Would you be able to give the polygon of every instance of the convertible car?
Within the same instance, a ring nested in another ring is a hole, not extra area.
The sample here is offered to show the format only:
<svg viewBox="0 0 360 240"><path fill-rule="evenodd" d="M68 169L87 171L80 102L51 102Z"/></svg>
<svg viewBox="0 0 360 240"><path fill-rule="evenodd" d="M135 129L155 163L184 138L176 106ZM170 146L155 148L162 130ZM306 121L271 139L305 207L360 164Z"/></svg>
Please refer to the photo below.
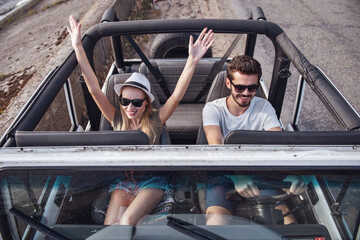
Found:
<svg viewBox="0 0 360 240"><path fill-rule="evenodd" d="M188 35L196 36L206 26L218 33L235 38L226 51L221 57L214 57L214 49L210 49L198 64L192 81L182 101L174 114L164 126L160 145L150 145L147 135L140 131L114 131L94 103L78 70L75 53L71 52L61 65L50 72L1 138L0 185L0 239L252 239L359 239L360 212L360 117L321 69L309 62L278 25L267 20L261 8L256 7L248 19L187 19L119 21L113 9L106 10L101 22L87 30L82 39L85 50L98 76L106 76L101 84L103 91L116 108L120 107L112 86L125 81L132 72L139 72L148 77L152 85L152 91L156 98L152 106L158 108L166 101L173 89L186 61ZM236 45L243 44L244 54L254 56L257 36L264 36L271 40L274 48L274 59L271 79L262 79L257 95L268 100L275 109L284 130L280 132L248 131L233 131L226 136L222 145L207 145L202 126L201 113L205 103L230 94L225 84L225 72L231 53ZM115 179L123 176L128 171L165 175L173 187L165 195L166 212L156 209L139 221L137 226L103 225L109 199L109 187ZM238 203L234 216L228 216L228 225L206 226L205 206L206 196L205 188L210 176L236 175L248 175L262 180L261 189L276 189L279 194L271 196L246 199L238 195L236 191L228 191L225 197ZM328 131L301 131L300 120L305 86L309 86L316 97L314 101L322 103L338 124L340 130ZM284 100L289 76L298 76L298 87L294 97L292 119L285 125L282 117ZM110 39L112 48L111 54L106 57L112 61L106 73L100 71L94 59L95 44L105 39ZM307 185L307 190L299 195L288 195L281 189L289 187L289 183L281 180L290 175L301 177ZM137 43L138 36L149 35L154 39L151 49L146 55ZM280 201L288 203L289 212L283 214L274 208ZM127 48L133 48L139 57L130 59L125 57ZM284 217L294 215L297 224L284 225ZM63 124L57 120L64 114L70 124ZM63 99L59 106L67 108L65 112L52 104ZM75 92L76 85L80 86L80 91Z"/></svg>

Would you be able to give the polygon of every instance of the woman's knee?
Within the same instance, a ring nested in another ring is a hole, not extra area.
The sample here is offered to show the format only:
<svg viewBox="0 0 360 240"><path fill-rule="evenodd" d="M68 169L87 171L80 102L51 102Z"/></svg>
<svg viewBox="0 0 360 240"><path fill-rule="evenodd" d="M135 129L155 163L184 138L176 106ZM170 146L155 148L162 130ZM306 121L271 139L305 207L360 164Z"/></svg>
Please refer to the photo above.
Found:
<svg viewBox="0 0 360 240"><path fill-rule="evenodd" d="M136 217L132 214L128 214L130 213L125 212L122 216L119 223L121 225L127 225L136 226L138 219L136 219Z"/></svg>
<svg viewBox="0 0 360 240"><path fill-rule="evenodd" d="M111 195L111 201L115 201L117 203L122 206L126 206L130 205L134 198L134 196L128 192L127 192L123 190L117 189L113 191Z"/></svg>

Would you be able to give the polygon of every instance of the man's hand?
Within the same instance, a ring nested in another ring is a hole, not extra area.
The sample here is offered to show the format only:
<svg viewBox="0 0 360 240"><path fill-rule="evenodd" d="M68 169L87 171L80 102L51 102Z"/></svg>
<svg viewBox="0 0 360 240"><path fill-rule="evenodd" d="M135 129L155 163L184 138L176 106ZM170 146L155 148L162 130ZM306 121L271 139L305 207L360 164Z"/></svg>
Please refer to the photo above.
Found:
<svg viewBox="0 0 360 240"><path fill-rule="evenodd" d="M233 180L235 188L240 195L245 198L249 198L257 196L261 195L260 194L260 192L254 181L249 177L241 175L237 175L235 176L231 176L232 181Z"/></svg>
<svg viewBox="0 0 360 240"><path fill-rule="evenodd" d="M298 195L302 193L307 190L307 186L303 180L300 176L289 175L282 181L288 181L292 183L290 187L290 189L285 189L284 187L283 191L284 191L288 194L292 193L290 194Z"/></svg>

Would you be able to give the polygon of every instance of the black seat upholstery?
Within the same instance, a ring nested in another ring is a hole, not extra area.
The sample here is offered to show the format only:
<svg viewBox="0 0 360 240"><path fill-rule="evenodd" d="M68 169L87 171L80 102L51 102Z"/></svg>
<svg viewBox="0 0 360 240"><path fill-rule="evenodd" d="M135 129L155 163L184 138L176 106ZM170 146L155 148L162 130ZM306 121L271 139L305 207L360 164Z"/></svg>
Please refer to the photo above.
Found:
<svg viewBox="0 0 360 240"><path fill-rule="evenodd" d="M316 131L305 131L301 132L287 131L256 131L240 130L236 130L227 134L224 139L224 144L284 144L315 145L352 145L360 143L360 132L356 131Z"/></svg>
<svg viewBox="0 0 360 240"><path fill-rule="evenodd" d="M230 93L230 89L227 88L226 83L226 71L222 71L217 74L212 84L208 94L205 103L210 102L217 99L228 96ZM198 126L198 132L196 144L208 144L203 128L202 123L202 118L201 121L199 125Z"/></svg>
<svg viewBox="0 0 360 240"><path fill-rule="evenodd" d="M115 93L114 89L114 85L124 83L131 75L131 73L123 73L121 74L116 74L111 76L105 83L103 87L103 91L104 93L107 97L109 101L115 108L120 109L119 98L119 96ZM113 130L112 126L111 125L104 116L105 115L101 115L101 117L99 129L102 130ZM161 134L160 144L170 144L170 138L166 126L164 126L162 136ZM160 104L153 88L152 87L151 91L155 98L155 99L152 104L152 107L158 109L160 106Z"/></svg>
<svg viewBox="0 0 360 240"><path fill-rule="evenodd" d="M188 88L181 102L182 103L193 103L198 93L202 88L204 83L207 79L211 71L219 60L220 59L201 59L196 66L192 79ZM150 61L153 66L159 70L168 88L171 93L174 91L176 84L184 68L186 63L186 59L173 59L170 61L167 59L154 59ZM167 98L160 86L154 77L144 63L142 63L139 68L139 72L147 76L150 81L161 104L166 102ZM204 103L206 99L206 94L197 102ZM227 66L226 62L221 70L225 70Z"/></svg>
<svg viewBox="0 0 360 240"><path fill-rule="evenodd" d="M149 139L147 135L141 131L135 131L102 131L80 132L51 131L17 131L15 134L15 139L17 147L38 146L69 146L112 145L149 145L150 143Z"/></svg>
<svg viewBox="0 0 360 240"><path fill-rule="evenodd" d="M172 141L174 143L195 143L198 132L199 125L201 124L201 115L207 95L206 93L199 101L195 102L194 101L207 79L213 68L220 59L201 59L197 65L193 77L187 90L181 102L166 124ZM158 68L170 92L172 93L181 74L186 63L186 59L173 59L170 61L167 59L157 59L155 60L150 60L152 65L157 68ZM147 76L150 81L155 92L159 99L160 104L164 104L166 102L167 98L159 84L144 63L142 63L139 68L139 72ZM226 62L223 67L223 71L227 66Z"/></svg>

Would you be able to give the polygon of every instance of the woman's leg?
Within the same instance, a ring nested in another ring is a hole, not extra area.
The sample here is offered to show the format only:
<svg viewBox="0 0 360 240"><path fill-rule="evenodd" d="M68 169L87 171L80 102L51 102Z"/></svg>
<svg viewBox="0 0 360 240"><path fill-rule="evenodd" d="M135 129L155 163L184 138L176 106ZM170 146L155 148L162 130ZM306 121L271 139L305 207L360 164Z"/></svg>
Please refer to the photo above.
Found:
<svg viewBox="0 0 360 240"><path fill-rule="evenodd" d="M116 189L111 194L111 195L104 223L104 225L110 225L114 224L119 223L122 216L125 211L129 205L130 205L134 198L134 196L130 193L124 190Z"/></svg>
<svg viewBox="0 0 360 240"><path fill-rule="evenodd" d="M122 216L120 220L120 224L123 225L129 225L136 226L137 222L144 216L152 211L160 201L162 198L164 194L164 190L159 189L155 188L147 188L140 191Z"/></svg>

